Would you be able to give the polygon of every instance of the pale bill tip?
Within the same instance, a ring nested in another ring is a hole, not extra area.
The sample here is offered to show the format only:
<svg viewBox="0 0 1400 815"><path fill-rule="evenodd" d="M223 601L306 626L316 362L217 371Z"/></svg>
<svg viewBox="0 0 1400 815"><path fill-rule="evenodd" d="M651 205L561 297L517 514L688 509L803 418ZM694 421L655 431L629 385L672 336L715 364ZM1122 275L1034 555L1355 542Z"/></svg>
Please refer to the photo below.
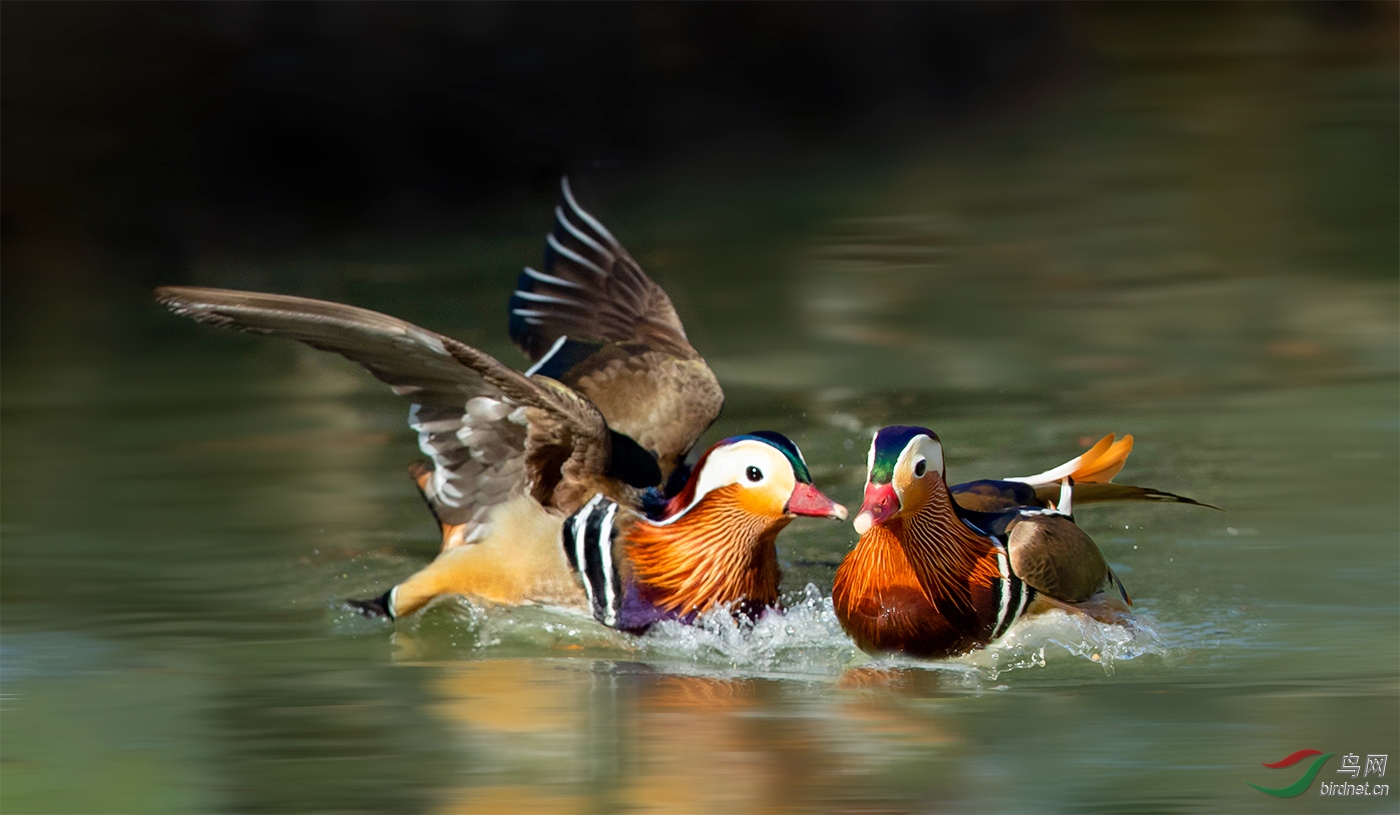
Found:
<svg viewBox="0 0 1400 815"><path fill-rule="evenodd" d="M854 529L860 535L864 535L870 529L873 524L873 517L869 511L859 513L853 523Z"/></svg>
<svg viewBox="0 0 1400 815"><path fill-rule="evenodd" d="M832 512L832 515L835 519L843 521L847 519L849 513L846 507L840 504L834 504Z"/></svg>

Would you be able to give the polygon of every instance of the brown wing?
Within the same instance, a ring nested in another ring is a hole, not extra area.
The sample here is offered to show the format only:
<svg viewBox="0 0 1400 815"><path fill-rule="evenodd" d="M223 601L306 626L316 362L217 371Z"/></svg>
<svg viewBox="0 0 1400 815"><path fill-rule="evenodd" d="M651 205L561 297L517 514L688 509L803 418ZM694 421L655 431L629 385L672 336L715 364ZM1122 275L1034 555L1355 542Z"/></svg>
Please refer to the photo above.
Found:
<svg viewBox="0 0 1400 815"><path fill-rule="evenodd" d="M1048 596L1069 603L1084 602L1097 593L1108 583L1117 581L1094 541L1067 516L1048 513L1023 513L1008 526L1007 546L1011 568L1027 585Z"/></svg>
<svg viewBox="0 0 1400 815"><path fill-rule="evenodd" d="M716 377L690 343L668 295L643 270L605 226L577 204L566 178L562 183L563 201L555 210L555 227L547 237L542 271L525 268L510 303L510 331L512 339L534 363L527 373L551 377L582 392L601 410L611 428L630 437L658 457L664 478L718 416L724 399Z"/></svg>
<svg viewBox="0 0 1400 815"><path fill-rule="evenodd" d="M544 506L570 513L592 494L592 485L606 469L609 455L609 433L600 412L580 395L547 379L530 379L480 351L455 340L386 315L356 307L299 297L204 288L164 287L156 290L156 299L175 312L199 321L256 333L285 336L356 361L411 403L409 423L419 434L420 448L433 460L433 471L421 486L434 511L445 525L465 524L464 541L470 543L492 507L528 489Z"/></svg>

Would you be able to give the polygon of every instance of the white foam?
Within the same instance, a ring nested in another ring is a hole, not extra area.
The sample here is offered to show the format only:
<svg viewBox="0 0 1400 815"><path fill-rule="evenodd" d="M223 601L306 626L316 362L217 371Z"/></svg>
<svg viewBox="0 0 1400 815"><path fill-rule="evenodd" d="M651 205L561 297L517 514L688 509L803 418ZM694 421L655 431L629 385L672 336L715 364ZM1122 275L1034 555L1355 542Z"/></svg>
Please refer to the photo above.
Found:
<svg viewBox="0 0 1400 815"><path fill-rule="evenodd" d="M1202 646L1203 633L1190 626L1168 626L1168 633L1140 609L1127 625L1103 624L1081 615L1053 611L1018 621L1003 638L987 648L952 660L921 660L903 657L871 658L859 652L841 628L830 599L812 584L785 598L786 613L768 612L755 621L737 621L729 608L714 608L689 625L667 620L639 638L605 628L577 610L535 606L484 609L464 600L446 600L400 628L434 640L451 631L452 646L465 645L478 651L506 648L572 649L578 655L625 652L640 660L668 663L668 668L750 675L836 678L854 666L931 670L954 677L967 688L983 688L1007 673L1094 662L1109 675L1121 664L1150 654L1170 659L1174 652Z"/></svg>
<svg viewBox="0 0 1400 815"><path fill-rule="evenodd" d="M668 656L736 669L757 670L765 673L834 675L838 673L856 656L856 648L842 630L833 610L831 599L822 595L815 585L809 583L797 597L788 599L785 613L767 612L754 622L737 621L728 608L714 608L689 625L668 621L653 627L642 639L643 648L660 656Z"/></svg>
<svg viewBox="0 0 1400 815"><path fill-rule="evenodd" d="M1112 675L1117 664L1151 654L1165 655L1169 650L1161 635L1149 620L1138 614L1123 625L1102 623L1083 615L1054 610L1019 621L1005 636L984 650L970 654L960 660L978 668L992 680L1009 671L1045 667L1051 662L1072 657L1100 664L1106 675Z"/></svg>

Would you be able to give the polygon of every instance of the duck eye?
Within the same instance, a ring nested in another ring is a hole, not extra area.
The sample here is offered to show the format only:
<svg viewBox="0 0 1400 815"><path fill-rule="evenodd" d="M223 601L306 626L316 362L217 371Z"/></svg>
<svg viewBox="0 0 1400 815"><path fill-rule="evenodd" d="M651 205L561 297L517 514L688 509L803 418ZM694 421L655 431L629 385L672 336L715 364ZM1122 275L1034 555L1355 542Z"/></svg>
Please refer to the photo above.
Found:
<svg viewBox="0 0 1400 815"><path fill-rule="evenodd" d="M913 472L915 476L920 478L925 475L927 468L927 462L925 459L921 459L915 464Z"/></svg>
<svg viewBox="0 0 1400 815"><path fill-rule="evenodd" d="M757 482L762 480L763 474L759 468L751 465L746 469L746 478L751 482Z"/></svg>

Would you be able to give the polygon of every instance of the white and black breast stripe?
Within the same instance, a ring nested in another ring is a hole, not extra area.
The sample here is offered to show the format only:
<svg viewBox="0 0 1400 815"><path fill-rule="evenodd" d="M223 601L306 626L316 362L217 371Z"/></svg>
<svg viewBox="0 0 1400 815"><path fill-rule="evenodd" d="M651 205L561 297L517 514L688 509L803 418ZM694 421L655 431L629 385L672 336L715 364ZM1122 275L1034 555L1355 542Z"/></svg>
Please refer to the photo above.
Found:
<svg viewBox="0 0 1400 815"><path fill-rule="evenodd" d="M1026 586L1021 579L1014 574L1010 567L1009 559L1003 541L994 537L993 541L996 545L996 554L1000 577L998 584L999 607L997 619L992 632L991 640L999 639L1024 612L1033 590Z"/></svg>
<svg viewBox="0 0 1400 815"><path fill-rule="evenodd" d="M598 494L565 523L563 546L571 566L581 577L593 616L605 625L616 626L622 598L620 580L613 558L614 525L618 504Z"/></svg>

